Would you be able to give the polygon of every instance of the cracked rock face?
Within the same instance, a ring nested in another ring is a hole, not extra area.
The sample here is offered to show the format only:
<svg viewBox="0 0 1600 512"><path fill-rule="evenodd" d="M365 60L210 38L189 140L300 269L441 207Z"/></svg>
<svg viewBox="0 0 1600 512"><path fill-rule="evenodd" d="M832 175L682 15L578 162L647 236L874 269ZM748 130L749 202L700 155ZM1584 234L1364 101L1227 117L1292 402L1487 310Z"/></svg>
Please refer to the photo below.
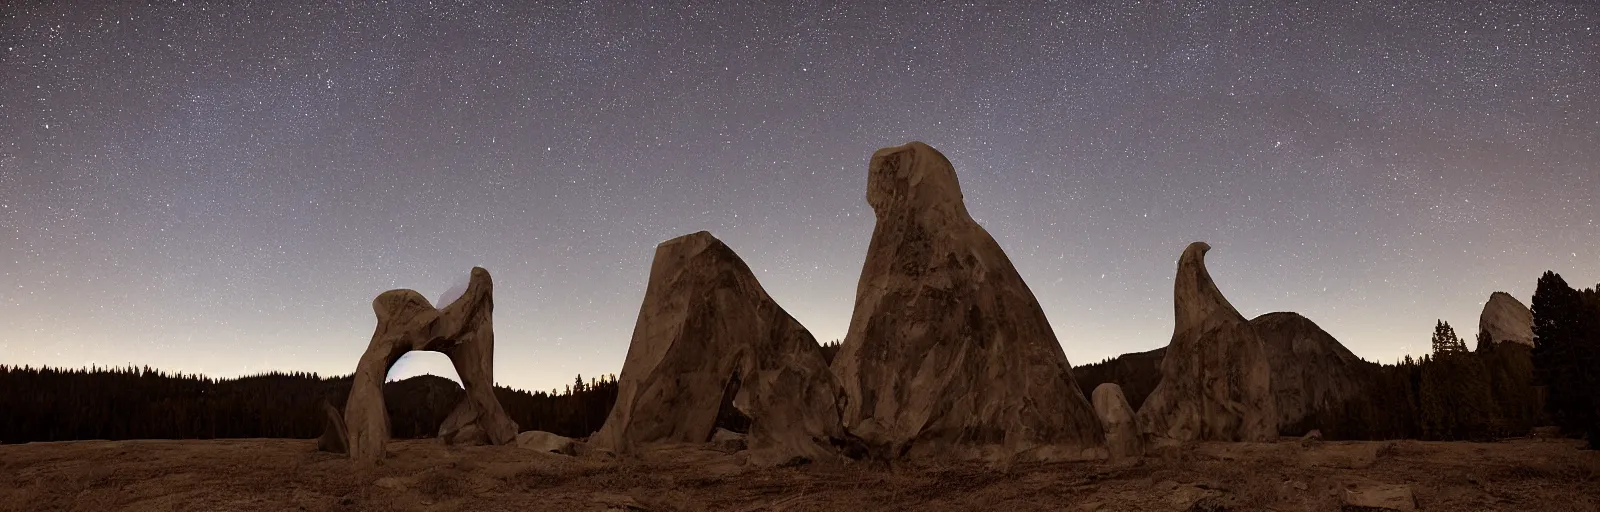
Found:
<svg viewBox="0 0 1600 512"><path fill-rule="evenodd" d="M1533 320L1531 310L1515 298L1504 292L1494 292L1485 305L1480 317L1479 332L1488 333L1490 341L1495 343L1510 342L1532 347L1534 343L1532 326Z"/></svg>
<svg viewBox="0 0 1600 512"><path fill-rule="evenodd" d="M867 200L878 218L859 282L851 326L833 363L847 396L844 411L845 427L885 457L1009 460L1070 460L1106 457L1101 423L1073 378L1071 368L1039 304L998 243L969 216L953 167L942 154L919 141L874 152L869 165Z"/></svg>
<svg viewBox="0 0 1600 512"><path fill-rule="evenodd" d="M492 279L486 269L473 268L467 289L447 307L437 308L416 291L405 289L384 292L373 301L373 308L377 318L376 330L356 369L343 417L348 437L345 444L352 459L362 462L375 462L383 458L389 434L389 421L382 391L384 381L394 363L405 353L415 350L438 351L450 358L466 392L441 429L441 437L453 442L483 442L505 444L515 439L518 428L505 412L493 392L493 372Z"/></svg>
<svg viewBox="0 0 1600 512"><path fill-rule="evenodd" d="M800 457L812 460L836 456L832 442L845 436L838 409L839 386L813 336L768 296L746 264L732 250L709 233L703 231L664 242L658 246L628 354L618 381L618 398L602 429L590 440L597 447L625 454L649 443L702 443L712 440L718 413L725 401L734 399L751 420L748 442L752 462L774 464Z"/></svg>
<svg viewBox="0 0 1600 512"><path fill-rule="evenodd" d="M1138 410L1138 422L1147 434L1182 441L1199 440L1218 441L1268 441L1277 438L1278 415L1272 389L1272 371L1262 339L1215 286L1205 266L1204 255L1211 247L1201 241L1187 246L1179 261L1175 289L1175 330L1161 364L1161 381Z"/></svg>

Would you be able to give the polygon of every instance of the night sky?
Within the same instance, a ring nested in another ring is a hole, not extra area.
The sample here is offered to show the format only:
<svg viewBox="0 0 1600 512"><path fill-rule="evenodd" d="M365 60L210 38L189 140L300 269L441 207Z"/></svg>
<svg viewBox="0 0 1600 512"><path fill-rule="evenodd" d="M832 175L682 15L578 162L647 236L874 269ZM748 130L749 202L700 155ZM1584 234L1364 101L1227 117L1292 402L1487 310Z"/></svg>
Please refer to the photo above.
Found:
<svg viewBox="0 0 1600 512"><path fill-rule="evenodd" d="M1435 319L1450 321L1470 341L1482 303L1497 289L1528 302L1539 273L1552 268L1577 285L1600 282L1600 8L1595 2L1079 2L988 7L898 2L703 2L696 6L598 2L315 2L0 2L0 363L69 366L135 364L223 377L270 370L350 373L373 332L372 298L386 289L408 287L435 299L480 264L495 275L496 378L513 387L545 389L621 369L657 242L708 229L744 257L772 296L821 340L843 338L874 219L865 199L867 157L878 148L921 139L945 153L957 168L970 210L1007 252L1038 298L1074 365L1165 345L1171 335L1175 262L1189 241L1210 242L1208 263L1220 288L1246 317L1286 309L1307 315L1364 358L1388 362L1427 350ZM454 377L441 354L405 360L392 377L427 371Z"/></svg>

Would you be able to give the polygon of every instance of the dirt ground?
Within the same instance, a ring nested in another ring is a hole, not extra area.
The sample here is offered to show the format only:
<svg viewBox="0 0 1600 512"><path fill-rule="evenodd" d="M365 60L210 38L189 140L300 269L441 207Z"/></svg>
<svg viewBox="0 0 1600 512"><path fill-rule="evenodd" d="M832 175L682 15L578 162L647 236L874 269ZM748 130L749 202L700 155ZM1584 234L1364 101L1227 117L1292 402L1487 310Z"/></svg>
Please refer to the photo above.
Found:
<svg viewBox="0 0 1600 512"><path fill-rule="evenodd" d="M1052 510L1115 511L1222 510L1339 511L1343 493L1387 485L1410 487L1420 511L1465 511L1600 510L1600 452L1581 451L1573 441L1519 440L1495 443L1365 442L1203 444L1161 449L1134 463L1021 464L1004 467L976 464L909 467L862 463L755 468L740 464L741 457L700 446L663 447L636 458L618 460L599 453L573 457L506 446L448 447L431 440L391 442L389 459L375 469L357 470L342 456L315 452L312 439L90 441L0 446L0 510L144 510L266 511L303 510L491 511L508 510L793 510Z"/></svg>

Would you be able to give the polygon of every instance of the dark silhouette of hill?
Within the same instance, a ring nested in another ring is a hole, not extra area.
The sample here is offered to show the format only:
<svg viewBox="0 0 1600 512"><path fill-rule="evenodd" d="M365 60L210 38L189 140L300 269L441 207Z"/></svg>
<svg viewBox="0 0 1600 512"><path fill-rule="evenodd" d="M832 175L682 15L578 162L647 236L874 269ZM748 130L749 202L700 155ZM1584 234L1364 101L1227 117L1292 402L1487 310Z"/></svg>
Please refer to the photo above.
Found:
<svg viewBox="0 0 1600 512"><path fill-rule="evenodd" d="M1110 382L1118 384L1122 389L1130 407L1137 411L1161 379L1160 364L1165 355L1166 347L1162 347L1150 351L1126 354L1099 362L1073 368L1073 374L1081 389L1087 394L1100 384Z"/></svg>
<svg viewBox="0 0 1600 512"><path fill-rule="evenodd" d="M1325 438L1361 440L1408 439L1461 440L1527 435L1532 427L1547 422L1534 380L1535 370L1530 347L1513 343L1490 343L1473 352L1462 350L1413 359L1409 357L1390 365L1359 361L1355 367L1365 388L1352 398L1325 407L1295 424L1280 427L1284 435L1294 435L1318 428ZM1160 366L1166 347L1145 352L1133 353L1074 368L1074 376L1086 394L1105 381L1120 385L1131 407L1138 408L1161 379Z"/></svg>
<svg viewBox="0 0 1600 512"><path fill-rule="evenodd" d="M214 379L198 375L172 374L144 367L70 369L0 366L0 425L0 443L94 439L254 438L259 437L314 438L321 434L323 421L319 406L325 400L341 408L350 388L350 376L325 377L312 373L269 373L230 379ZM530 392L497 386L494 391L521 430L543 430L571 437L585 437L599 428L616 397L615 379L608 378L584 382L580 377L563 392ZM384 390L394 438L432 437L445 416L465 392L454 381L426 374L386 384Z"/></svg>

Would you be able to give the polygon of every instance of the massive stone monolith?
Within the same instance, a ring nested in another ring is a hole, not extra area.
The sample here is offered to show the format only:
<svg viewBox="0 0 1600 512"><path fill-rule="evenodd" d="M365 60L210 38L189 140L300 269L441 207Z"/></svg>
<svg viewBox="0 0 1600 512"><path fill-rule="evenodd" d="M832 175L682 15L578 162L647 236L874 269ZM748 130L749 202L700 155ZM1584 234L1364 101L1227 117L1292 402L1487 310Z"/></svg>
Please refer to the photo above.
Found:
<svg viewBox="0 0 1600 512"><path fill-rule="evenodd" d="M769 297L746 264L727 246L705 231L669 240L657 246L644 299L618 383L618 397L602 429L589 440L593 446L625 454L649 443L709 442L714 432L718 413L728 394L737 394L751 421L748 442L753 464L783 463L798 457L814 460L836 456L831 443L846 436L838 412L839 386L813 336Z"/></svg>
<svg viewBox="0 0 1600 512"><path fill-rule="evenodd" d="M1092 393L1093 406L1105 432L1107 446L1113 459L1128 459L1142 457L1144 452L1143 433L1138 426L1135 412L1130 406L1120 387L1116 384L1107 382L1097 386Z"/></svg>
<svg viewBox="0 0 1600 512"><path fill-rule="evenodd" d="M1073 378L1071 367L1036 299L995 239L968 214L953 166L941 153L921 142L877 150L870 159L867 198L877 219L860 279L850 328L832 365L846 390L845 427L883 457L977 459L994 461L1087 459L1106 457L1101 423Z"/></svg>
<svg viewBox="0 0 1600 512"><path fill-rule="evenodd" d="M1316 424L1317 418L1337 413L1345 402L1361 398L1368 384L1375 379L1378 365L1362 360L1311 320L1292 312L1276 312L1259 316L1249 321L1249 325L1262 340L1268 358L1279 432L1285 435L1300 435L1312 429L1328 429L1331 425Z"/></svg>
<svg viewBox="0 0 1600 512"><path fill-rule="evenodd" d="M1175 330L1161 363L1161 381L1138 410L1138 423L1150 435L1178 441L1202 440L1221 441L1268 441L1276 438L1278 416L1272 391L1271 368L1262 340L1215 286L1205 266L1204 255L1211 247L1201 241L1187 246L1179 261L1175 287Z"/></svg>
<svg viewBox="0 0 1600 512"><path fill-rule="evenodd" d="M505 444L515 439L518 428L505 412L493 391L492 278L484 268L472 268L468 288L460 297L441 309L429 303L421 294L409 289L391 290L379 295L372 303L378 324L367 349L359 361L344 412L344 421L348 434L347 448L352 459L362 462L374 462L383 459L390 432L382 387L389 370L402 355L413 350L439 351L450 358L466 392L445 423L440 435L449 440L477 439L495 444ZM478 433L463 436L462 430Z"/></svg>
<svg viewBox="0 0 1600 512"><path fill-rule="evenodd" d="M1487 333L1487 340L1494 343L1511 342L1530 347L1534 346L1532 325L1533 321L1531 310L1510 294L1503 292L1493 292L1480 315L1479 333Z"/></svg>

